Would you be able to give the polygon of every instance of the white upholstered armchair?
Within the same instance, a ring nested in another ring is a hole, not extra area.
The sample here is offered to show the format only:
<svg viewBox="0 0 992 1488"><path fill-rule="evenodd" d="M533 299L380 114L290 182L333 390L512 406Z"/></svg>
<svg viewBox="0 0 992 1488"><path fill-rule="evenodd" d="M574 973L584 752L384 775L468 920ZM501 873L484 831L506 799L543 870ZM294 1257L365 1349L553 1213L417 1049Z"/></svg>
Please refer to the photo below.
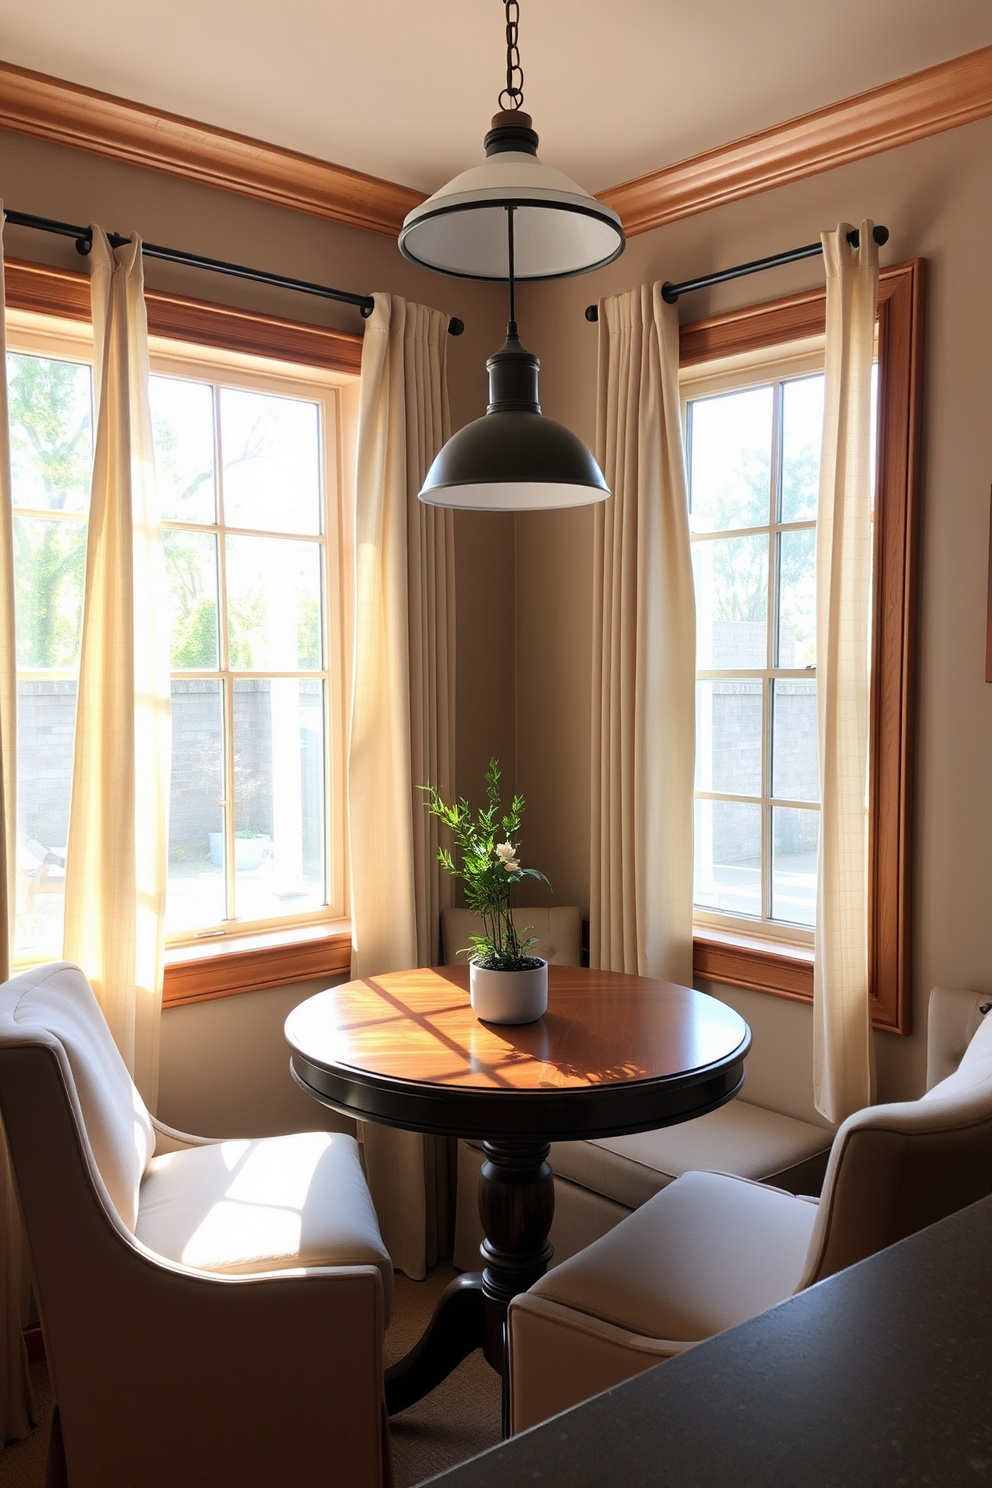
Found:
<svg viewBox="0 0 992 1488"><path fill-rule="evenodd" d="M50 1452L55 1481L77 1488L171 1488L181 1483L230 1488L250 1483L315 1482L347 1488L378 1488L390 1478L383 1410L382 1339L391 1308L392 1276L352 1137L319 1131L259 1140L214 1142L171 1131L153 1121L133 1084L80 968L59 962L20 975L0 987L0 1099L29 1246L56 1408Z"/></svg>
<svg viewBox="0 0 992 1488"><path fill-rule="evenodd" d="M512 1428L518 1432L720 1332L992 1192L992 1013L982 1021L983 998L972 992L934 989L928 1034L928 1091L920 1100L869 1107L845 1120L835 1135L820 1202L723 1173L686 1172L591 1246L553 1270L510 1304L509 1319Z"/></svg>

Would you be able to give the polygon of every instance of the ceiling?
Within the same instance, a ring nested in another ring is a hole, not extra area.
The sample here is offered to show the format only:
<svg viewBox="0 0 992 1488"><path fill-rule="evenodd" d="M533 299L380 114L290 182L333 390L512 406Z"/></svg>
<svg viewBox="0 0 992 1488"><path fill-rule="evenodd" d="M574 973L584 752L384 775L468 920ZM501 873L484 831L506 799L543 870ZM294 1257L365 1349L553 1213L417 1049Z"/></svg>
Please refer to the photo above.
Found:
<svg viewBox="0 0 992 1488"><path fill-rule="evenodd" d="M506 66L502 0L279 0L179 0L121 8L117 0L38 0L5 11L2 59L430 192L478 157ZM983 0L810 0L608 0L521 0L520 43L525 76L525 103L542 138L542 157L595 192L992 42L992 5Z"/></svg>

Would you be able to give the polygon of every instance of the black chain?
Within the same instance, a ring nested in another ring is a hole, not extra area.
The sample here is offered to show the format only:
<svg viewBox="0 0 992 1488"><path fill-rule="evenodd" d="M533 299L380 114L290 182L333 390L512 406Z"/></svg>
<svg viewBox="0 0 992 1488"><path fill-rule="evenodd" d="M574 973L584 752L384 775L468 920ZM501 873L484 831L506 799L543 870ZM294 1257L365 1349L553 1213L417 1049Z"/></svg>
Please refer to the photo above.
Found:
<svg viewBox="0 0 992 1488"><path fill-rule="evenodd" d="M498 101L500 108L507 111L520 109L523 102L523 89L524 75L520 60L518 41L519 15L519 0L504 0L506 19L506 34L507 52L506 85L499 95Z"/></svg>

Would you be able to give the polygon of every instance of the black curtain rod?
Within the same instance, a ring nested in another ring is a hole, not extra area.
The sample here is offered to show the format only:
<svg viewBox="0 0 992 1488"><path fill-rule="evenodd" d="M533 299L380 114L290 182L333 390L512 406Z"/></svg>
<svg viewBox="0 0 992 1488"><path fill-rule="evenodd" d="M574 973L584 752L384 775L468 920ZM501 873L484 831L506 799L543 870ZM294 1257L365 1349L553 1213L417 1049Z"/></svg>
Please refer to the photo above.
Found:
<svg viewBox="0 0 992 1488"><path fill-rule="evenodd" d="M374 298L204 257L191 253L142 242L143 256L219 273L271 286L293 290L357 306L363 318L369 318L374 308ZM89 227L82 227L4 208L4 216L9 223L75 239L77 251L83 256L88 255L92 247L92 235ZM449 335L461 335L464 329L464 322L452 316L448 324ZM119 247L130 241L128 237L115 233L107 233L111 247Z"/></svg>
<svg viewBox="0 0 992 1488"><path fill-rule="evenodd" d="M674 304L682 294L814 256L822 254L822 243L818 242L772 256L733 267L691 280L676 284L666 281L661 287L661 296L668 303ZM881 247L888 241L889 231L885 226L875 226L873 232L874 241ZM598 306L594 304L585 309L585 318L590 322L596 322L598 318ZM859 247L859 231L853 228L846 236L852 247Z"/></svg>

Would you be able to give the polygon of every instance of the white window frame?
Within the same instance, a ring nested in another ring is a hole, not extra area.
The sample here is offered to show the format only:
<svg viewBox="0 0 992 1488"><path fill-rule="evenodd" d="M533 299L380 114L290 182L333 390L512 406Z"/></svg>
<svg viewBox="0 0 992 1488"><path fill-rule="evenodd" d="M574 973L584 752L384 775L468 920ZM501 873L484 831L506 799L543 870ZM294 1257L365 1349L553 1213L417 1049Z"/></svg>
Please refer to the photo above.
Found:
<svg viewBox="0 0 992 1488"><path fill-rule="evenodd" d="M777 605L776 565L770 556L768 568L766 659L764 668L696 670L697 680L759 680L762 687L761 796L757 797L718 791L694 790L694 800L738 801L759 805L761 813L761 917L693 906L693 926L739 933L785 946L813 947L814 930L771 918L771 808L776 807L819 811L819 803L773 797L770 778L772 714L771 687L774 679L815 679L816 670L781 668L774 665ZM824 371L824 337L818 337L783 348L774 348L730 357L683 369L680 374L681 415L687 455L687 490L689 461L688 404L698 399L781 383ZM816 519L782 523L777 517L781 433L779 413L782 401L776 396L773 407L771 488L769 494L769 522L759 526L708 533L691 533L692 545L731 536L768 535L772 554L778 532L815 529Z"/></svg>

